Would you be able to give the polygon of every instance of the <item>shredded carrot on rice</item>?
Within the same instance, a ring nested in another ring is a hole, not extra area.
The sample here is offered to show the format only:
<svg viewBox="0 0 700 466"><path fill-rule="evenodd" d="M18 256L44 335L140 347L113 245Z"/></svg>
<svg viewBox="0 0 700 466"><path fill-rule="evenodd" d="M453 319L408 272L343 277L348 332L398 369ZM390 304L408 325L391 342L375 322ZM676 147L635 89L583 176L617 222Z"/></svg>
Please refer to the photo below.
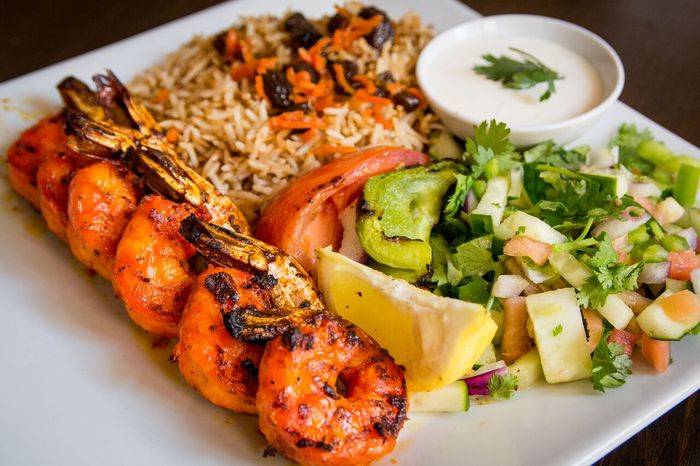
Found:
<svg viewBox="0 0 700 466"><path fill-rule="evenodd" d="M171 143L174 143L178 141L179 137L179 132L176 128L172 127L167 130L166 135L166 140Z"/></svg>
<svg viewBox="0 0 700 466"><path fill-rule="evenodd" d="M338 83L343 90L347 93L351 95L355 93L355 90L348 82L345 75L344 66L340 63L334 63L333 68L337 83Z"/></svg>
<svg viewBox="0 0 700 466"><path fill-rule="evenodd" d="M275 131L287 129L309 129L314 128L325 129L326 125L323 120L315 116L308 115L301 111L289 111L271 118L267 121L270 128Z"/></svg>

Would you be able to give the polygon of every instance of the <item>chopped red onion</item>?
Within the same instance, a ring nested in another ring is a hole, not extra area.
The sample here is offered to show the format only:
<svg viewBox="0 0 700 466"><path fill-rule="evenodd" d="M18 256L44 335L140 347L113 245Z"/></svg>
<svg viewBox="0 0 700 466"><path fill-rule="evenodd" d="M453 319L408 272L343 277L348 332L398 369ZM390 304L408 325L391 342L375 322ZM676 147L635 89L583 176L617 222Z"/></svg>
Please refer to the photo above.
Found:
<svg viewBox="0 0 700 466"><path fill-rule="evenodd" d="M689 249L696 250L698 245L698 236L696 232L693 228L687 228L677 232L676 234L686 239L689 245Z"/></svg>
<svg viewBox="0 0 700 466"><path fill-rule="evenodd" d="M648 263L644 265L638 279L639 283L652 284L665 284L665 282L670 270L670 262L662 262L660 263Z"/></svg>
<svg viewBox="0 0 700 466"><path fill-rule="evenodd" d="M488 384L491 379L494 375L504 375L508 373L508 368L503 360L493 363L485 365L465 379L468 389L469 395L489 395Z"/></svg>
<svg viewBox="0 0 700 466"><path fill-rule="evenodd" d="M638 209L636 210L637 216L632 215L630 210L628 209L621 214L622 219L609 219L600 224L593 230L592 234L595 238L605 232L606 232L611 240L622 236L634 230L649 221L651 217L648 213L640 213Z"/></svg>

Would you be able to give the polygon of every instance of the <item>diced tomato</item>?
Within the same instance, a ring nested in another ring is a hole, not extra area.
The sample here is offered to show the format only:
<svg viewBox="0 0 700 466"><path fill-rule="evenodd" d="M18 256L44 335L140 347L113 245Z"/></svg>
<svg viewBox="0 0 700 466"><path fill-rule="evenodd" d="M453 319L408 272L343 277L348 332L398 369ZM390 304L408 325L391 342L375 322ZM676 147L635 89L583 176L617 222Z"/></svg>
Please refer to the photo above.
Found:
<svg viewBox="0 0 700 466"><path fill-rule="evenodd" d="M603 324L602 319L598 312L590 309L583 309L583 315L588 335L587 341L587 345L590 352L593 352L601 339L603 332Z"/></svg>
<svg viewBox="0 0 700 466"><path fill-rule="evenodd" d="M636 343L640 336L630 332L624 330L614 329L613 330L608 338L608 342L615 342L619 344L624 348L627 355L631 357Z"/></svg>
<svg viewBox="0 0 700 466"><path fill-rule="evenodd" d="M425 164L429 161L428 156L419 152L397 147L377 147L359 151L337 159L296 179L270 203L261 216L257 230L257 238L274 245L296 258L307 271L312 272L315 266L315 249L331 245L335 251L340 247L343 231L338 214L350 204L357 199L366 182L370 177L402 167Z"/></svg>
<svg viewBox="0 0 700 466"><path fill-rule="evenodd" d="M686 281L690 279L690 272L695 269L700 267L700 256L696 255L693 250L688 250L684 251L679 251L669 252L668 256L668 260L670 263L669 277L673 279Z"/></svg>
<svg viewBox="0 0 700 466"><path fill-rule="evenodd" d="M514 257L528 257L534 261L537 265L543 265L548 259L552 251L552 245L533 239L523 235L518 235L509 240L504 246L504 254Z"/></svg>
<svg viewBox="0 0 700 466"><path fill-rule="evenodd" d="M670 341L656 340L652 339L645 334L642 335L642 354L646 361L659 372L662 373L666 371L670 362Z"/></svg>
<svg viewBox="0 0 700 466"><path fill-rule="evenodd" d="M526 326L528 317L525 298L519 296L505 299L503 305L503 336L501 342L501 347L503 359L508 365L512 363L531 349L531 341Z"/></svg>
<svg viewBox="0 0 700 466"><path fill-rule="evenodd" d="M697 322L700 318L700 298L694 293L688 290L683 290L664 298L659 299L658 303L668 318L676 322L687 325Z"/></svg>

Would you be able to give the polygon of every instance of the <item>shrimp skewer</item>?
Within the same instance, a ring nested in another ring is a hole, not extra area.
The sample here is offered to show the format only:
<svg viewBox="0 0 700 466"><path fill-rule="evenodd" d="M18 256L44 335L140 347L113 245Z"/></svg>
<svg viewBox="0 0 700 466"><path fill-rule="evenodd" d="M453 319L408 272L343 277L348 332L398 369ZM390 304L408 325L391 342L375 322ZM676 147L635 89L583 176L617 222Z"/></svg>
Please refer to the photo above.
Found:
<svg viewBox="0 0 700 466"><path fill-rule="evenodd" d="M181 219L194 213L201 218L246 232L249 228L241 213L229 198L218 193L211 184L181 161L174 148L159 136L160 130L154 119L143 106L133 101L122 84L111 74L96 76L97 93L108 108L120 104L129 119L129 125L119 125L89 117L99 112L67 112L66 123L70 137L69 144L74 148L95 146L116 156L156 194L144 197L136 208L137 189L128 189L131 182L126 176L118 177L104 169L101 173L96 169L88 175L76 178L71 190L76 205L70 217L71 245L77 256L88 265L100 264L101 274L112 281L117 295L122 298L132 319L148 332L169 337L177 336L179 320L196 277L190 263L196 251L178 232ZM103 211L117 214L114 219L104 219Z"/></svg>

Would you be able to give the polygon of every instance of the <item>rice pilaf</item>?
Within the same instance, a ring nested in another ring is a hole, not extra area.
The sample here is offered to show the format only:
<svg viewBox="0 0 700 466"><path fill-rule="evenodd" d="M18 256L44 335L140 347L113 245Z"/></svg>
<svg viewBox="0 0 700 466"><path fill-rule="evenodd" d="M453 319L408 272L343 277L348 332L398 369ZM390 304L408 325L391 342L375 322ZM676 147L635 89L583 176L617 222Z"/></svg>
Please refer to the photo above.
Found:
<svg viewBox="0 0 700 466"><path fill-rule="evenodd" d="M329 72L318 69L342 80L337 63L357 67L352 81L331 83L335 88L329 104L298 105L300 110L285 113L276 108L256 84L257 77L240 75L236 70L246 67L245 57L231 60L212 37L195 37L161 62L133 80L129 88L160 120L169 140L176 143L183 158L207 177L221 192L230 195L253 224L269 198L285 186L292 177L317 167L353 149L371 145L396 145L421 150L426 145L429 132L439 126L437 119L427 108L423 99L418 107L409 111L395 100L396 93L409 90L419 96L414 71L419 52L433 36L432 30L421 22L417 15L409 13L392 24L393 40L388 40L380 48L372 47L365 36L354 39L343 47L335 47L337 33L324 40L328 45L321 56ZM285 21L289 16L269 16L243 17L222 39L242 38L258 68L266 60L278 67L289 68L308 50L294 50L290 33L285 30ZM319 122L316 127L298 129L275 125L274 115L296 115L302 111ZM335 16L357 17L361 28L363 5L352 3L341 7ZM328 31L332 16L308 21L321 33ZM362 92L368 102L358 100ZM381 106L372 107L374 101L382 102ZM394 91L389 93L382 84ZM352 24L346 28L352 33Z"/></svg>

